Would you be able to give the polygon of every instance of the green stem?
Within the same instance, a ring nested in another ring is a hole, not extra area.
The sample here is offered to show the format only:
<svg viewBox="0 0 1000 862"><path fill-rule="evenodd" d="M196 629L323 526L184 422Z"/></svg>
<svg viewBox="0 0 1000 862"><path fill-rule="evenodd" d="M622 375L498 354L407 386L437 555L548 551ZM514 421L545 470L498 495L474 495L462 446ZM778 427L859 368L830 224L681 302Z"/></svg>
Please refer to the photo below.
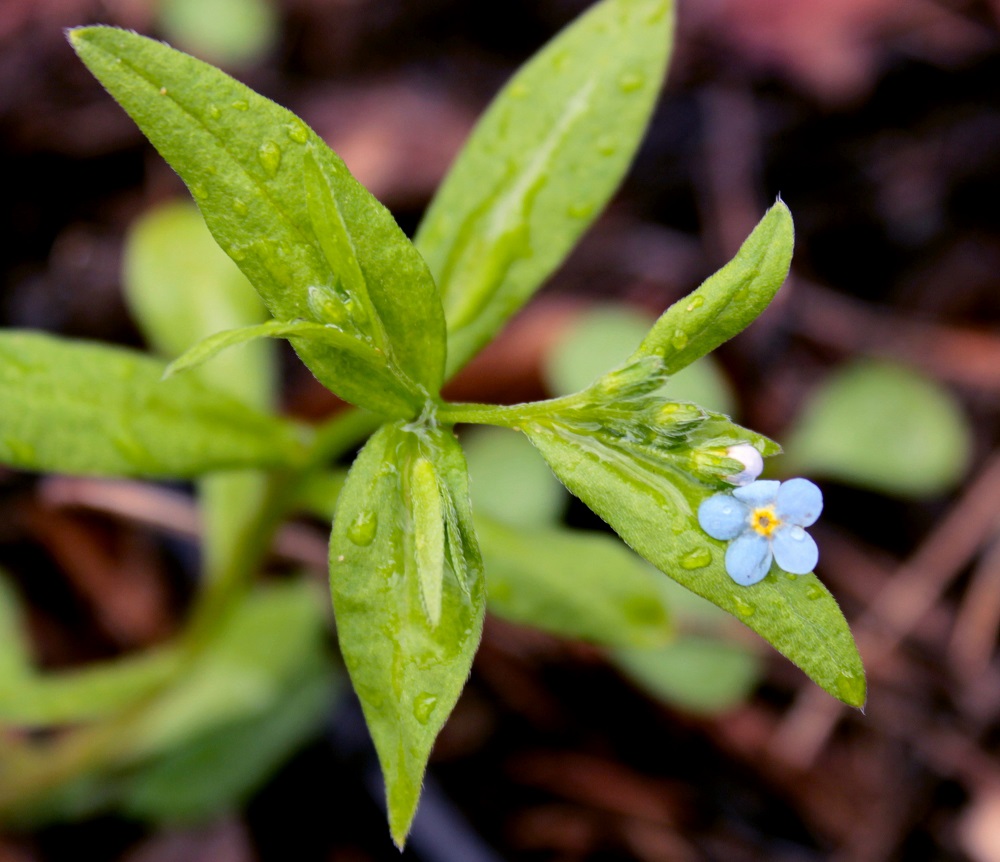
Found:
<svg viewBox="0 0 1000 862"><path fill-rule="evenodd" d="M462 423L490 425L518 430L519 426L536 419L548 417L572 404L573 395L562 398L510 405L496 405L472 403L456 403L442 402L437 411L437 420L447 424L458 424Z"/></svg>

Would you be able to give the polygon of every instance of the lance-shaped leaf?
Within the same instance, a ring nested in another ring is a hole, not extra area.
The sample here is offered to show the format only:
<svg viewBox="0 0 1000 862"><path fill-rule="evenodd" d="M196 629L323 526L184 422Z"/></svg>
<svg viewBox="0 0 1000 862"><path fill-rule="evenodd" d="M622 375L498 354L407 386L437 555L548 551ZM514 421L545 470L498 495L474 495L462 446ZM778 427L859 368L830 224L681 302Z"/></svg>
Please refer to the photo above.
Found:
<svg viewBox="0 0 1000 862"><path fill-rule="evenodd" d="M26 469L93 475L189 477L219 470L289 466L303 456L303 446L292 424L259 412L190 376L163 381L164 362L133 351L89 342L69 341L34 332L6 331L0 338L0 462Z"/></svg>
<svg viewBox="0 0 1000 862"><path fill-rule="evenodd" d="M297 352L321 382L346 399L379 412L408 417L420 412L428 394L436 394L442 378L445 352L444 321L437 290L425 263L390 215L350 174L342 161L300 119L211 66L152 40L115 28L93 27L70 31L70 40L80 56L187 184L217 242L236 261L277 319L333 323L363 342L383 350L378 364L326 343L299 342ZM386 391L373 368L393 367L393 377L408 381L407 386ZM333 309L337 320L322 317Z"/></svg>
<svg viewBox="0 0 1000 862"><path fill-rule="evenodd" d="M260 324L217 332L194 345L169 365L165 372L166 377L198 367L229 348L264 338L285 338L294 342L303 341L329 344L346 353L354 354L374 364L379 361L378 355L373 347L329 325L307 321L295 321L287 322L272 320ZM391 385L400 386L400 380L393 381L388 370L379 369L378 374L384 374Z"/></svg>
<svg viewBox="0 0 1000 862"><path fill-rule="evenodd" d="M793 250L794 235L791 213L780 199L765 215L731 261L707 280L696 290L673 305L661 316L630 361L653 355L662 361L664 374L672 375L742 331L763 312L787 277Z"/></svg>
<svg viewBox="0 0 1000 862"><path fill-rule="evenodd" d="M487 572L489 611L501 617L560 635L606 646L637 647L664 644L673 632L658 573L610 534L552 528L534 529L515 528L488 517L477 516L476 524Z"/></svg>
<svg viewBox="0 0 1000 862"><path fill-rule="evenodd" d="M460 368L534 292L566 256L612 195L629 165L645 129L662 82L672 42L673 0L604 0L557 36L517 73L486 111L433 201L415 240L440 287L449 329L449 372Z"/></svg>
<svg viewBox="0 0 1000 862"><path fill-rule="evenodd" d="M775 569L753 588L736 585L724 568L725 544L708 537L698 525L697 512L700 502L721 488L720 476L738 472L741 466L725 457L727 447L745 441L766 455L778 451L774 444L729 422L726 417L683 404L655 404L655 399L629 399L627 394L604 409L596 403L566 413L524 423L523 429L567 488L601 516L631 547L673 579L739 618L805 671L822 688L850 705L862 706L865 699L864 672L849 628L833 597L813 575L788 576Z"/></svg>
<svg viewBox="0 0 1000 862"><path fill-rule="evenodd" d="M469 511L466 467L459 445L449 430L399 424L383 426L369 441L353 464L338 501L330 545L331 589L341 650L379 755L385 780L390 826L394 840L402 846L414 814L429 753L466 680L480 636L485 604L481 562Z"/></svg>

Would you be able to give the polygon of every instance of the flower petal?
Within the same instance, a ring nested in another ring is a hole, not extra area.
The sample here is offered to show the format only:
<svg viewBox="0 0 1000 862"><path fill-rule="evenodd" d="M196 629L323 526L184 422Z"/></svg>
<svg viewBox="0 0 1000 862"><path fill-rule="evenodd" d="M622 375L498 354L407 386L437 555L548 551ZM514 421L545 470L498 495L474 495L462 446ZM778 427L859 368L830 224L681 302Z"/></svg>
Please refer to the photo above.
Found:
<svg viewBox="0 0 1000 862"><path fill-rule="evenodd" d="M711 537L720 540L730 540L741 534L747 527L749 512L745 505L728 494L717 494L702 502L698 511L698 521L702 529Z"/></svg>
<svg viewBox="0 0 1000 862"><path fill-rule="evenodd" d="M758 450L749 444L741 443L729 447L726 452L727 457L735 460L742 464L744 469L738 473L724 478L731 484L739 486L744 486L754 482L763 470L763 459Z"/></svg>
<svg viewBox="0 0 1000 862"><path fill-rule="evenodd" d="M794 574L806 574L813 571L818 561L819 552L816 543L812 538L801 526L793 525L787 525L778 528L772 536L772 545L774 556L778 565L782 570Z"/></svg>
<svg viewBox="0 0 1000 862"><path fill-rule="evenodd" d="M775 501L781 482L774 480L759 480L743 487L734 489L733 494L736 498L744 502L752 508L770 505Z"/></svg>
<svg viewBox="0 0 1000 862"><path fill-rule="evenodd" d="M744 586L749 586L761 581L767 574L773 558L769 542L764 537L749 531L739 536L729 545L725 557L725 567L727 572L735 582Z"/></svg>
<svg viewBox="0 0 1000 862"><path fill-rule="evenodd" d="M781 519L795 525L806 527L810 526L816 522L823 508L823 499L821 490L812 482L803 478L793 478L782 483L776 498L776 512Z"/></svg>

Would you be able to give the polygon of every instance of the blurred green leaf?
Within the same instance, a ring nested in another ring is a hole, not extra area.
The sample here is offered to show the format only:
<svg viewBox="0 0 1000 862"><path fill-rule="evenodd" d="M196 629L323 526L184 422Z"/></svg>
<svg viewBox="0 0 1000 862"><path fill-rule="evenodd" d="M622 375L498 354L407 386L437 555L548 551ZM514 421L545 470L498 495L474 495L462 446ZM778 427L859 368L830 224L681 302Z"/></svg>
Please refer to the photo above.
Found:
<svg viewBox="0 0 1000 862"><path fill-rule="evenodd" d="M6 698L3 692L19 685L22 680L33 672L30 649L25 624L23 608L17 592L4 573L0 570L0 718L3 717Z"/></svg>
<svg viewBox="0 0 1000 862"><path fill-rule="evenodd" d="M783 470L822 476L892 495L920 497L945 493L960 482L967 469L972 452L972 435L969 421L955 398L948 391L914 370L883 362L862 361L841 369L819 386L803 409L788 436L787 453L782 465Z"/></svg>
<svg viewBox="0 0 1000 862"><path fill-rule="evenodd" d="M530 528L555 522L561 516L567 501L565 491L544 461L522 435L503 429L483 427L468 431L462 438L470 476L470 486L477 515L484 514L502 522Z"/></svg>
<svg viewBox="0 0 1000 862"><path fill-rule="evenodd" d="M613 652L614 661L632 678L653 695L669 704L694 713L715 714L732 708L745 701L759 680L761 669L760 659L743 647L720 640L693 635L687 635L666 646L650 649L618 649Z"/></svg>
<svg viewBox="0 0 1000 862"><path fill-rule="evenodd" d="M545 358L544 373L550 391L556 396L567 395L584 389L610 369L622 365L644 338L656 321L651 316L623 305L610 305L594 308L579 317ZM710 410L732 415L735 406L728 382L711 357L703 357L670 377L664 391L672 400L693 402Z"/></svg>
<svg viewBox="0 0 1000 862"><path fill-rule="evenodd" d="M326 623L320 594L306 581L289 581L257 587L220 626L213 639L194 659L177 685L165 692L137 723L129 753L133 757L161 752L189 742L214 728L267 711L284 696L287 681L298 674L303 666L312 667L324 650Z"/></svg>
<svg viewBox="0 0 1000 862"><path fill-rule="evenodd" d="M65 340L39 333L9 330L0 334L0 399L5 407L0 415L0 461L24 469L96 475L187 477L225 469L292 465L303 455L303 446L293 425L259 412L192 377L162 381L163 362L130 350L89 342Z"/></svg>
<svg viewBox="0 0 1000 862"><path fill-rule="evenodd" d="M39 672L32 668L25 672L0 676L0 721L24 727L40 727L96 720L115 714L158 691L171 680L184 664L178 649L161 648L72 670Z"/></svg>
<svg viewBox="0 0 1000 862"><path fill-rule="evenodd" d="M346 316L345 331L366 345L384 331L388 344L376 363L368 353L345 352L333 346L302 341L296 350L323 385L350 401L389 415L412 417L422 410L428 394L436 394L443 376L445 345L444 321L438 294L425 263L387 211L350 174L344 164L299 118L209 65L152 40L115 28L94 27L71 30L70 40L82 60L126 110L187 184L219 245L235 260L277 319L327 323L326 310L337 304ZM359 265L377 320L362 319L367 302L349 292L352 283L343 276L353 262ZM328 241L334 219L339 219L349 241Z"/></svg>
<svg viewBox="0 0 1000 862"><path fill-rule="evenodd" d="M485 113L432 202L415 240L440 286L449 329L449 372L457 370L492 337L512 313L522 306L561 261L607 203L627 169L645 129L662 81L672 43L673 7L671 0L607 0L597 4L550 42L517 72Z"/></svg>
<svg viewBox="0 0 1000 862"><path fill-rule="evenodd" d="M319 730L330 710L335 688L330 662L315 655L291 676L285 679L266 710L212 728L139 768L127 783L121 808L126 814L146 820L176 822L205 821L240 806L300 747Z"/></svg>
<svg viewBox="0 0 1000 862"><path fill-rule="evenodd" d="M383 426L366 444L352 466L338 502L330 544L330 581L340 647L376 747L385 779L391 833L398 846L402 846L414 815L430 748L464 686L480 636L485 603L481 561L471 521L465 462L451 430L398 423ZM436 487L439 502L428 507L427 497ZM437 580L429 591L427 579L436 573ZM438 524L427 523L431 512Z"/></svg>
<svg viewBox="0 0 1000 862"><path fill-rule="evenodd" d="M490 518L477 517L476 523L486 565L489 611L514 622L531 625L557 635L609 646L647 646L666 642L672 632L668 610L657 582L663 577L610 535L552 528L528 529L522 525L512 528Z"/></svg>
<svg viewBox="0 0 1000 862"><path fill-rule="evenodd" d="M170 360L184 353L191 345L219 331L261 323L270 317L241 270L217 245L196 208L188 202L172 202L148 212L133 224L127 237L124 254L123 277L126 299L152 348ZM225 355L198 373L206 382L262 410L271 406L276 378L273 345L262 342L250 345L238 354Z"/></svg>
<svg viewBox="0 0 1000 862"><path fill-rule="evenodd" d="M160 0L157 7L159 22L167 39L200 58L225 66L247 64L260 58L276 41L278 33L277 11L269 0Z"/></svg>

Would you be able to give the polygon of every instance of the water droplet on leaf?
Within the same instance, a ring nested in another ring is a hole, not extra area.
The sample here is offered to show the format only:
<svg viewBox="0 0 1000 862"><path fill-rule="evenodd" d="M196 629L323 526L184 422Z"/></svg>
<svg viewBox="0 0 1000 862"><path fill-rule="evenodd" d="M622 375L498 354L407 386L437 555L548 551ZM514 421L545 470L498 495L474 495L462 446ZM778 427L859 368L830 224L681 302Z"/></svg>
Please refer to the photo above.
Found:
<svg viewBox="0 0 1000 862"><path fill-rule="evenodd" d="M377 532L378 522L378 518L376 512L360 512L348 528L347 532L347 536L350 541L356 545L361 546L369 546L373 541Z"/></svg>
<svg viewBox="0 0 1000 862"><path fill-rule="evenodd" d="M248 207L242 200L234 199L232 203L232 208L235 213L240 216L245 216L248 211Z"/></svg>
<svg viewBox="0 0 1000 862"><path fill-rule="evenodd" d="M742 619L747 619L755 613L756 609L754 606L738 598L734 600L735 610L736 614Z"/></svg>
<svg viewBox="0 0 1000 862"><path fill-rule="evenodd" d="M671 345L677 350L682 350L688 345L688 335L682 330L677 329L671 339Z"/></svg>
<svg viewBox="0 0 1000 862"><path fill-rule="evenodd" d="M258 153L258 157L261 164L267 173L272 177L276 175L280 167L282 155L280 147L274 141L265 141L260 147Z"/></svg>
<svg viewBox="0 0 1000 862"><path fill-rule="evenodd" d="M299 144L305 144L308 140L309 135L307 127L303 124L299 122L293 122L288 127L287 132L290 139Z"/></svg>
<svg viewBox="0 0 1000 862"><path fill-rule="evenodd" d="M619 77L618 81L619 87L622 91L627 93L636 91L643 87L645 83L645 78L641 74L633 73L625 73Z"/></svg>
<svg viewBox="0 0 1000 862"><path fill-rule="evenodd" d="M704 304L704 298L701 296L695 296L686 307L685 311L690 312L700 307Z"/></svg>
<svg viewBox="0 0 1000 862"><path fill-rule="evenodd" d="M232 103L232 107L237 110L242 111L246 111L249 109L249 105L247 101L243 100L237 100Z"/></svg>
<svg viewBox="0 0 1000 862"><path fill-rule="evenodd" d="M428 692L423 692L414 698L413 713L415 718L422 724L426 724L429 720L434 709L438 701L438 697Z"/></svg>
<svg viewBox="0 0 1000 862"><path fill-rule="evenodd" d="M806 592L807 598L814 600L820 599L824 594L823 589L817 583L809 586Z"/></svg>
<svg viewBox="0 0 1000 862"><path fill-rule="evenodd" d="M597 149L599 154L603 156L612 156L618 149L618 140L613 136L607 135L600 138L597 143Z"/></svg>
<svg viewBox="0 0 1000 862"><path fill-rule="evenodd" d="M683 556L680 560L680 567L687 570L693 570L703 568L709 565L712 560L711 552L706 548L696 548Z"/></svg>
<svg viewBox="0 0 1000 862"><path fill-rule="evenodd" d="M216 105L212 104L209 108L209 114L212 119L219 119L222 113L220 108Z"/></svg>
<svg viewBox="0 0 1000 862"><path fill-rule="evenodd" d="M852 673L843 670L838 676L835 682L835 688L839 696L846 702L859 707L863 706L865 695L865 683L863 677L856 676Z"/></svg>

